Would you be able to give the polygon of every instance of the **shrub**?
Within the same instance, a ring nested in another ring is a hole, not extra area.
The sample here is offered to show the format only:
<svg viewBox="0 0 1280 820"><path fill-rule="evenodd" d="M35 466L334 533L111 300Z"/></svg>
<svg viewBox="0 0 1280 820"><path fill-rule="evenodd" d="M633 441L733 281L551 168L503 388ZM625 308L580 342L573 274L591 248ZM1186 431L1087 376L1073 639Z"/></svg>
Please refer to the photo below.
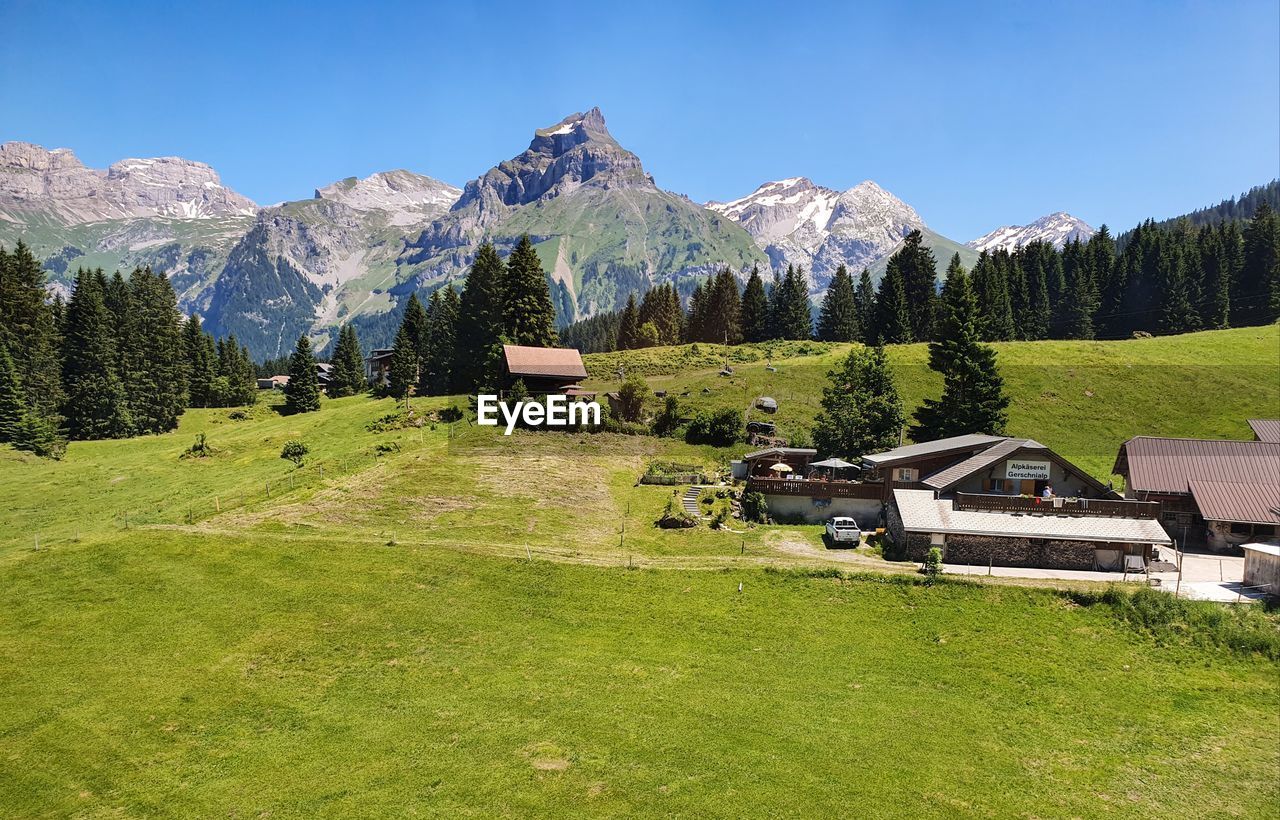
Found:
<svg viewBox="0 0 1280 820"><path fill-rule="evenodd" d="M296 465L301 466L304 458L309 452L309 448L302 442L295 440L289 440L284 446L281 452L281 458L291 461Z"/></svg>
<svg viewBox="0 0 1280 820"><path fill-rule="evenodd" d="M764 495L757 491L751 491L743 494L742 501L742 515L744 521L759 523L764 523L767 517L767 503Z"/></svg>
<svg viewBox="0 0 1280 820"><path fill-rule="evenodd" d="M660 436L668 436L673 434L680 425L680 413L678 399L674 396L667 396L664 403L664 407L654 419L651 428L653 435Z"/></svg>
<svg viewBox="0 0 1280 820"><path fill-rule="evenodd" d="M921 571L927 576L936 577L942 573L943 563L943 553L941 549L935 546L930 548L927 554Z"/></svg>
<svg viewBox="0 0 1280 820"><path fill-rule="evenodd" d="M454 423L462 420L464 416L463 410L455 405L440 409L438 416L440 421L444 423Z"/></svg>
<svg viewBox="0 0 1280 820"><path fill-rule="evenodd" d="M202 432L197 435L195 442L180 455L180 459L199 458L204 458L212 456L216 451L207 441L206 434Z"/></svg>
<svg viewBox="0 0 1280 820"><path fill-rule="evenodd" d="M703 411L696 413L686 430L686 442L698 444L709 444L717 446L726 446L734 444L738 439L743 426L741 412L733 409L724 409L710 413Z"/></svg>
<svg viewBox="0 0 1280 820"><path fill-rule="evenodd" d="M632 375L627 377L618 392L618 415L622 421L633 423L641 421L644 409L644 403L650 391L647 382L638 375Z"/></svg>

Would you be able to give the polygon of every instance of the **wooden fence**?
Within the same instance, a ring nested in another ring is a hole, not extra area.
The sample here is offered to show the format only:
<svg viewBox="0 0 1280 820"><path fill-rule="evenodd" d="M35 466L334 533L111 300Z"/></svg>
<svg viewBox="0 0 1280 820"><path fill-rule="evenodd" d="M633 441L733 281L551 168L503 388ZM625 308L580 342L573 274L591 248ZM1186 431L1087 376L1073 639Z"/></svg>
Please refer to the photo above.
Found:
<svg viewBox="0 0 1280 820"><path fill-rule="evenodd" d="M1025 514L1103 517L1120 517L1158 520L1161 506L1158 502L1148 502L1129 500L1049 498L963 493L955 493L953 508L962 511L1008 512Z"/></svg>

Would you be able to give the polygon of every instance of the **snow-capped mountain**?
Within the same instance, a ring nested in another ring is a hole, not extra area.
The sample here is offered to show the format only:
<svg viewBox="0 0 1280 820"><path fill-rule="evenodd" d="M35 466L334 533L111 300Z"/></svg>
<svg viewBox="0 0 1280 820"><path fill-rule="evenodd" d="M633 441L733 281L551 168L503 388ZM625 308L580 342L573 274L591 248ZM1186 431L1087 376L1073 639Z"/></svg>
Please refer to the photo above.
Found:
<svg viewBox="0 0 1280 820"><path fill-rule="evenodd" d="M406 226L425 224L447 212L463 193L461 189L435 179L403 170L374 173L363 179L350 177L316 190L315 197L341 203L359 211L380 211L386 213L389 225Z"/></svg>
<svg viewBox="0 0 1280 820"><path fill-rule="evenodd" d="M123 159L104 170L87 168L69 149L47 150L31 143L9 142L0 145L0 219L13 222L27 221L34 213L46 214L65 226L134 217L167 217L183 219L204 219L251 215L258 209L251 200L222 185L219 175L207 164L175 157Z"/></svg>
<svg viewBox="0 0 1280 820"><path fill-rule="evenodd" d="M865 181L843 192L820 186L802 176L762 184L750 195L728 202L709 202L706 207L738 222L764 251L775 268L794 263L806 269L814 292L824 289L839 265L843 264L855 273L884 257L912 230L924 228L924 222L913 209L871 181Z"/></svg>
<svg viewBox="0 0 1280 820"><path fill-rule="evenodd" d="M1036 220L1025 226L1007 226L999 228L979 238L966 243L968 247L980 252L1001 249L1012 251L1019 247L1035 241L1047 241L1059 249L1068 242L1075 239L1086 241L1096 232L1093 228L1081 220L1065 212L1057 212Z"/></svg>

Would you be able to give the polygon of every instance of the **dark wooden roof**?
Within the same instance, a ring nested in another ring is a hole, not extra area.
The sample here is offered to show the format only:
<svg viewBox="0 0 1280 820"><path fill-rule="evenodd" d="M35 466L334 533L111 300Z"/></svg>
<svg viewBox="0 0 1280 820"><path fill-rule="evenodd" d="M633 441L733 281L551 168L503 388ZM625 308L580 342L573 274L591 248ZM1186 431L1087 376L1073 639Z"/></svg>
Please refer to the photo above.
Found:
<svg viewBox="0 0 1280 820"><path fill-rule="evenodd" d="M1221 482L1192 479L1189 484L1196 506L1203 518L1210 521L1239 522L1276 525L1280 523L1280 484L1249 484L1237 482Z"/></svg>
<svg viewBox="0 0 1280 820"><path fill-rule="evenodd" d="M583 364L579 350L571 348L550 348L510 345L504 345L503 350L507 372L514 376L528 376L550 378L562 378L576 380L587 378L588 374Z"/></svg>
<svg viewBox="0 0 1280 820"><path fill-rule="evenodd" d="M1280 485L1280 442L1162 438L1138 436L1122 444L1112 471L1125 477L1129 488L1136 492L1171 494L1190 494L1192 480L1259 485Z"/></svg>
<svg viewBox="0 0 1280 820"><path fill-rule="evenodd" d="M1280 419L1249 419L1248 423L1258 441L1267 442L1280 442Z"/></svg>
<svg viewBox="0 0 1280 820"><path fill-rule="evenodd" d="M886 451L862 456L862 460L869 465L877 468L939 456L984 450L1006 440L1006 437L981 434L969 434L902 446Z"/></svg>

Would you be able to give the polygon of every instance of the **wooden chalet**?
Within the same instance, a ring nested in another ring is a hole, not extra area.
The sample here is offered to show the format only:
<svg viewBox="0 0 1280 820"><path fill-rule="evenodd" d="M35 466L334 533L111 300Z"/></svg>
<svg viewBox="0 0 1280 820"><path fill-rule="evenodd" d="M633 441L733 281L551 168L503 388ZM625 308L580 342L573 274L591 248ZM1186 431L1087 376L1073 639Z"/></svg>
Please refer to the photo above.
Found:
<svg viewBox="0 0 1280 820"><path fill-rule="evenodd" d="M509 390L516 380L521 380L529 394L538 395L560 393L582 397L592 394L582 389L579 383L588 376L579 351L572 348L551 348L511 345L503 345L504 390Z"/></svg>

